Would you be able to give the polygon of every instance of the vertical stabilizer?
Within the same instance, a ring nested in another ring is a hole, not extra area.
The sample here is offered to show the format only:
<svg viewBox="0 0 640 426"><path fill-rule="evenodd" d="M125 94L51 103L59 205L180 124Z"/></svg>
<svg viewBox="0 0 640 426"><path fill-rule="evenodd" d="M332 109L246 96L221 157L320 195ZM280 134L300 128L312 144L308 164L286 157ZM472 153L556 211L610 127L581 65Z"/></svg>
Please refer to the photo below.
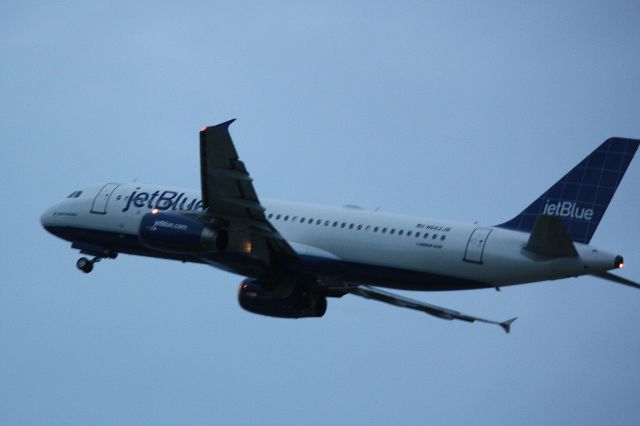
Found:
<svg viewBox="0 0 640 426"><path fill-rule="evenodd" d="M603 143L595 150L517 216L507 222L496 226L503 228L526 232L532 232L538 215L559 216L564 223L568 234L572 241L588 244L602 218L640 143L640 140L620 138L610 138Z"/></svg>

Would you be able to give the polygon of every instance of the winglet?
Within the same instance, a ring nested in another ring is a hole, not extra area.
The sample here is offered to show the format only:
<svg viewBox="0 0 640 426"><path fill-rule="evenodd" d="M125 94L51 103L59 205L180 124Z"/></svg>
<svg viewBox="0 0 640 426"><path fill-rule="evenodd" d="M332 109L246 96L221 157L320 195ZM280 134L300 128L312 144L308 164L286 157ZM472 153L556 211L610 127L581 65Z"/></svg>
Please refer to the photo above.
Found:
<svg viewBox="0 0 640 426"><path fill-rule="evenodd" d="M508 334L510 331L512 323L516 320L517 320L517 317L513 317L515 318L510 319L499 324L505 331Z"/></svg>
<svg viewBox="0 0 640 426"><path fill-rule="evenodd" d="M212 126L208 126L204 127L201 131L204 132L210 130L217 129L221 129L225 130L237 119L233 118L225 122Z"/></svg>

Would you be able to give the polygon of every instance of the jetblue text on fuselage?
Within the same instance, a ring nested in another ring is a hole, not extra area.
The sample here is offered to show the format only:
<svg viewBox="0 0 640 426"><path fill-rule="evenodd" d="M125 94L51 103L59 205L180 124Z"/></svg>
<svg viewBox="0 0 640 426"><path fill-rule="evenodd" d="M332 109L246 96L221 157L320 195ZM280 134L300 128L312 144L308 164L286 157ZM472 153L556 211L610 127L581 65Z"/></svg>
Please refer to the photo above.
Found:
<svg viewBox="0 0 640 426"><path fill-rule="evenodd" d="M543 214L554 215L564 217L569 217L579 219L583 219L589 221L593 218L594 212L593 208L578 207L575 202L565 201L556 201L547 200L543 210Z"/></svg>
<svg viewBox="0 0 640 426"><path fill-rule="evenodd" d="M170 222L166 220L156 220L153 225L151 229L156 230L158 227L163 228L173 229L181 231L186 231L188 228L188 226L183 224L176 223Z"/></svg>
<svg viewBox="0 0 640 426"><path fill-rule="evenodd" d="M159 210L179 210L190 211L203 210L203 200L186 196L186 192L179 192L166 190L164 191L155 191L154 193L133 191L126 199L126 204L122 211L125 212L129 210L131 206L138 208L155 208Z"/></svg>

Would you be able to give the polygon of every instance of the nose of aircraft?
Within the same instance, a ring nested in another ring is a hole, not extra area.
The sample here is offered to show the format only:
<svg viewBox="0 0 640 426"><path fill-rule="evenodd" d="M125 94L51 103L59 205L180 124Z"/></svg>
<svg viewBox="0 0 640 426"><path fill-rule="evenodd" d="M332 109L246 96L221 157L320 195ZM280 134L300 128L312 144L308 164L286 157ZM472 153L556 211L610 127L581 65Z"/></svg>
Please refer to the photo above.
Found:
<svg viewBox="0 0 640 426"><path fill-rule="evenodd" d="M53 226L54 222L54 218L55 206L52 206L43 212L40 218L41 225L47 230L48 230Z"/></svg>

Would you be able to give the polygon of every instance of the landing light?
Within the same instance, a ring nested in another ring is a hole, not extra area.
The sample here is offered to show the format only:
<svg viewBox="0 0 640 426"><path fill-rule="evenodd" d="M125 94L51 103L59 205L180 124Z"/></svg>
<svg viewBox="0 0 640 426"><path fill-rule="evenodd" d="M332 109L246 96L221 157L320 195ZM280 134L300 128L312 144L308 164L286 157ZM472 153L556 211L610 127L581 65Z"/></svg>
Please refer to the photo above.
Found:
<svg viewBox="0 0 640 426"><path fill-rule="evenodd" d="M624 261L622 256L616 256L615 261L615 267L619 269L622 269L624 266Z"/></svg>
<svg viewBox="0 0 640 426"><path fill-rule="evenodd" d="M155 208L154 207L151 211L152 214L154 215L158 213L159 211L159 209Z"/></svg>
<svg viewBox="0 0 640 426"><path fill-rule="evenodd" d="M243 252L247 253L251 253L252 249L252 245L251 241L244 241L242 247Z"/></svg>

